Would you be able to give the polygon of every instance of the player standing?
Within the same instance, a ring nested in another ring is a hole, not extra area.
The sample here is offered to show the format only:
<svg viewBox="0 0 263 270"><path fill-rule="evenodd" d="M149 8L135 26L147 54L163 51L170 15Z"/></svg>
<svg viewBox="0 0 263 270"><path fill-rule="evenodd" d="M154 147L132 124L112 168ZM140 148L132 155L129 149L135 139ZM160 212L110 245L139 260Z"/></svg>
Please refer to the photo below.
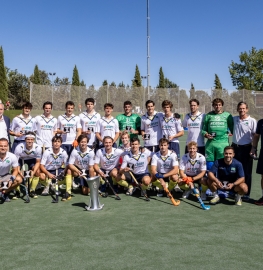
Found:
<svg viewBox="0 0 263 270"><path fill-rule="evenodd" d="M43 152L46 148L48 148L52 147L52 142L51 142L53 137L56 133L57 129L57 119L53 116L51 114L53 103L48 101L43 104L43 109L44 111L42 115L38 116L35 117L35 122L33 130L36 132L36 143L43 148Z"/></svg>
<svg viewBox="0 0 263 270"><path fill-rule="evenodd" d="M58 117L57 128L58 128L57 133L57 134L61 134L62 138L62 143L61 148L65 150L67 153L69 157L73 149L73 147L77 147L78 144L77 141L78 136L81 134L81 127L80 120L79 116L76 116L73 114L75 106L74 102L70 101L67 101L65 105L66 112Z"/></svg>
<svg viewBox="0 0 263 270"><path fill-rule="evenodd" d="M24 142L25 140L25 135L27 132L34 131L34 126L35 118L33 118L30 114L31 111L33 106L30 102L27 102L22 105L22 113L13 119L10 128L10 132L9 130L10 135L14 136L14 141L12 147L11 152L14 153L16 146L20 143Z"/></svg>
<svg viewBox="0 0 263 270"><path fill-rule="evenodd" d="M169 182L168 187L168 191L172 191L176 185L179 178L178 175L178 159L176 153L171 150L168 150L169 142L166 138L163 138L159 140L159 145L160 151L159 151L152 156L151 167L152 181L153 185L154 185L160 188L159 189L157 194L158 198L163 196L165 182Z"/></svg>
<svg viewBox="0 0 263 270"><path fill-rule="evenodd" d="M240 101L237 106L237 110L240 116L233 116L234 125L233 136L233 141L232 146L235 152L235 159L241 162L245 175L245 182L248 187L248 193L241 198L245 201L248 201L250 197L251 183L252 179L252 175L253 159L250 155L252 144L253 137L256 131L257 123L255 119L248 115L248 106L246 102Z"/></svg>
<svg viewBox="0 0 263 270"><path fill-rule="evenodd" d="M110 103L106 103L104 106L105 116L98 120L96 125L95 132L96 136L99 141L99 147L102 148L103 146L103 141L104 137L108 136L112 138L113 140L113 147L117 148L117 146L116 142L119 136L119 125L117 119L116 119L111 115L113 111L114 106Z"/></svg>
<svg viewBox="0 0 263 270"><path fill-rule="evenodd" d="M129 101L125 101L123 106L124 108L124 114L119 114L116 118L119 124L119 130L122 131L126 130L126 131L130 132L130 137L131 139L138 136L140 133L141 123L141 119L139 115L137 114L132 113L132 103Z"/></svg>
<svg viewBox="0 0 263 270"><path fill-rule="evenodd" d="M198 147L198 152L202 154L203 155L205 155L205 145L204 138L201 132L205 116L205 114L198 111L199 107L199 101L196 99L192 99L189 101L190 107L190 113L186 114L184 119L182 123L183 127L187 127L188 129L188 133L187 137L185 150L185 154L188 153L188 143L193 141L197 143Z"/></svg>
<svg viewBox="0 0 263 270"><path fill-rule="evenodd" d="M95 128L98 121L101 117L99 113L96 112L94 108L95 106L95 100L92 98L87 98L85 101L85 103L87 110L79 115L82 128L82 133L87 135L89 139L88 143L88 147L90 148L94 148L95 145L96 147L96 141Z"/></svg>
<svg viewBox="0 0 263 270"><path fill-rule="evenodd" d="M155 111L155 105L154 101L150 100L148 100L145 105L147 110L146 114L142 116L141 121L141 132L144 142L144 147L153 152L158 152L159 150L159 141L161 137L161 129L160 118L164 116L163 115Z"/></svg>
<svg viewBox="0 0 263 270"><path fill-rule="evenodd" d="M162 133L162 137L168 139L169 141L169 149L174 151L179 159L180 156L180 149L179 142L178 138L184 135L184 132L181 121L182 120L174 118L172 111L173 105L172 101L164 100L162 103L162 107L164 112L164 116L160 117L160 122Z"/></svg>

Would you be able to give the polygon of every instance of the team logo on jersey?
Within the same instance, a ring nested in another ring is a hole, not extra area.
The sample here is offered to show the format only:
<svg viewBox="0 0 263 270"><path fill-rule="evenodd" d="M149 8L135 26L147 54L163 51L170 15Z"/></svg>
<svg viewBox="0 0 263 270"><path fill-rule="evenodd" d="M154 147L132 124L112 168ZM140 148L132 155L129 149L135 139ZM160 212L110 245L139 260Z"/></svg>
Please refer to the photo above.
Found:
<svg viewBox="0 0 263 270"><path fill-rule="evenodd" d="M220 120L220 116L216 116L213 118L217 121Z"/></svg>
<svg viewBox="0 0 263 270"><path fill-rule="evenodd" d="M236 168L235 167L231 167L231 173L235 173L236 172Z"/></svg>
<svg viewBox="0 0 263 270"><path fill-rule="evenodd" d="M6 163L10 163L10 160L8 159L7 158Z"/></svg>

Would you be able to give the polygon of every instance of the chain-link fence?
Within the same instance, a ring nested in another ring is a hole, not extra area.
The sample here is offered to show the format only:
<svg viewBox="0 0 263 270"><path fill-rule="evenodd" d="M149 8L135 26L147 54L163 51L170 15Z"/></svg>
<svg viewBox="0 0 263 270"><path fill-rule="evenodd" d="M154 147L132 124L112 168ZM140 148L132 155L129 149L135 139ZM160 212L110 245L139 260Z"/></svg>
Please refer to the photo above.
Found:
<svg viewBox="0 0 263 270"><path fill-rule="evenodd" d="M161 111L161 102L166 99L171 101L173 104L173 111L182 114L189 112L189 98L197 98L201 104L199 110L206 113L212 110L211 101L216 97L224 99L224 110L229 112L234 115L238 114L236 110L238 102L244 101L248 104L250 115L257 119L262 118L263 112L263 93L254 91L246 90L204 89L200 90L173 88L150 88L148 99L148 95L147 88L141 87L134 87L128 88L111 86L91 87L67 85L56 86L46 85L38 85L30 83L30 100L33 105L33 115L35 110L36 111L42 110L42 106L45 101L53 101L53 111L64 111L65 104L68 100L72 100L80 112L85 110L85 99L92 96L96 101L96 110L101 112L103 109L103 105L108 102L114 104L114 112L123 112L123 101L130 100L133 104L134 112L139 113L145 113L145 103L149 98L155 102L156 110Z"/></svg>

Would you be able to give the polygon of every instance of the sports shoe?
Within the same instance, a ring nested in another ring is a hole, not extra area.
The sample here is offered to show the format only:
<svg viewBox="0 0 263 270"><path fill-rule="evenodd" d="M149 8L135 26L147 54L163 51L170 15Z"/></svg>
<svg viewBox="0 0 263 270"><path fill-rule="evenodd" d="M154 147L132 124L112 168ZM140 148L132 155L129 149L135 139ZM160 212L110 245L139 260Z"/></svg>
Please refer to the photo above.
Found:
<svg viewBox="0 0 263 270"><path fill-rule="evenodd" d="M183 193L182 198L186 198L187 199L190 195L192 191L191 189L187 189L189 190L185 190Z"/></svg>
<svg viewBox="0 0 263 270"><path fill-rule="evenodd" d="M207 200L206 192L201 191L201 196L200 196L202 200Z"/></svg>
<svg viewBox="0 0 263 270"><path fill-rule="evenodd" d="M163 189L159 189L157 192L157 197L163 197L164 193L164 190Z"/></svg>
<svg viewBox="0 0 263 270"><path fill-rule="evenodd" d="M38 198L37 193L36 195L35 191L32 190L32 192L31 190L29 195L30 197L35 199Z"/></svg>
<svg viewBox="0 0 263 270"><path fill-rule="evenodd" d="M12 196L12 200L18 200L20 197L20 192L19 191L15 191L15 193L13 197Z"/></svg>
<svg viewBox="0 0 263 270"><path fill-rule="evenodd" d="M11 202L10 198L9 198L8 194L3 194L4 203L5 202Z"/></svg>
<svg viewBox="0 0 263 270"><path fill-rule="evenodd" d="M214 196L215 197L210 200L210 204L214 205L220 202L220 198L217 194Z"/></svg>
<svg viewBox="0 0 263 270"><path fill-rule="evenodd" d="M262 197L254 203L257 205L261 205L259 206L263 205L263 197Z"/></svg>
<svg viewBox="0 0 263 270"><path fill-rule="evenodd" d="M42 194L40 195L44 196L48 196L49 194L50 185L47 185L42 192Z"/></svg>
<svg viewBox="0 0 263 270"><path fill-rule="evenodd" d="M66 185L65 184L61 184L59 187L60 189L65 190L66 189ZM52 184L52 189L56 190L55 189L55 186L54 188Z"/></svg>
<svg viewBox="0 0 263 270"><path fill-rule="evenodd" d="M248 195L243 195L242 197L242 201L246 201L246 202L250 200L250 196Z"/></svg>
<svg viewBox="0 0 263 270"><path fill-rule="evenodd" d="M174 189L176 193L177 192L181 192L182 194L183 190L178 186L180 185L177 184Z"/></svg>
<svg viewBox="0 0 263 270"><path fill-rule="evenodd" d="M71 193L70 195L67 191L66 194L65 192L61 200L64 201L70 200L72 198L71 195Z"/></svg>
<svg viewBox="0 0 263 270"><path fill-rule="evenodd" d="M235 205L240 206L242 205L242 201L241 196L242 195L236 194L235 201Z"/></svg>
<svg viewBox="0 0 263 270"><path fill-rule="evenodd" d="M79 184L76 184L73 180L72 182L72 188L74 189L78 189L79 188Z"/></svg>
<svg viewBox="0 0 263 270"><path fill-rule="evenodd" d="M128 191L127 189L126 195L131 196L134 192L136 188L132 186L129 186Z"/></svg>

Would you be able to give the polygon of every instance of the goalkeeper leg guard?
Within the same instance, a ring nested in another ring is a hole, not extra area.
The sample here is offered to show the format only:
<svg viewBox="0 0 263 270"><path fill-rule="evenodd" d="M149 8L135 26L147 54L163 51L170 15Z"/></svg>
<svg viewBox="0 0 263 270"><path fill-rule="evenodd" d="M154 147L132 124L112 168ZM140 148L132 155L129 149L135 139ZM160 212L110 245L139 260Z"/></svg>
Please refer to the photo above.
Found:
<svg viewBox="0 0 263 270"><path fill-rule="evenodd" d="M35 177L35 175L32 179L30 191L35 191L36 188L39 182L39 177Z"/></svg>
<svg viewBox="0 0 263 270"><path fill-rule="evenodd" d="M119 185L127 188L129 187L128 182L124 180L120 180L118 183Z"/></svg>
<svg viewBox="0 0 263 270"><path fill-rule="evenodd" d="M72 178L72 175L68 174L65 176L66 188L66 192L69 194L71 194Z"/></svg>
<svg viewBox="0 0 263 270"><path fill-rule="evenodd" d="M159 189L163 190L163 186L162 186L160 181L158 180L157 180L152 183L153 185L158 187Z"/></svg>
<svg viewBox="0 0 263 270"><path fill-rule="evenodd" d="M177 184L178 183L170 180L168 186L168 190L171 191L172 191Z"/></svg>

